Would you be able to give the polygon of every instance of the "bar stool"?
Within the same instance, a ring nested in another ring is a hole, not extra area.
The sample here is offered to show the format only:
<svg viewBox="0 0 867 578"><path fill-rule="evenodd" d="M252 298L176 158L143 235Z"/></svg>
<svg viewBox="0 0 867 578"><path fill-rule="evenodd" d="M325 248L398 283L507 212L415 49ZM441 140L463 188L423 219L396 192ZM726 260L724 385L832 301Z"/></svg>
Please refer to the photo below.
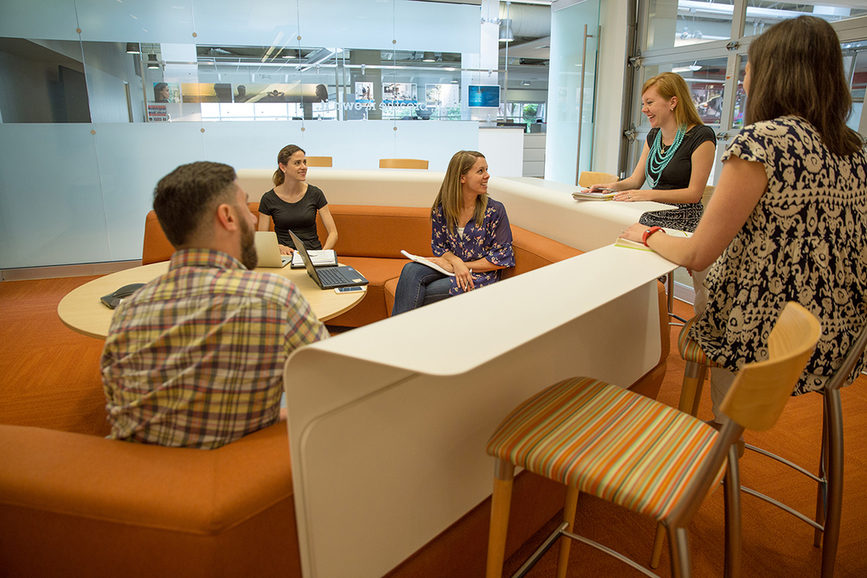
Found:
<svg viewBox="0 0 867 578"><path fill-rule="evenodd" d="M514 575L522 577L560 537L567 537L598 548L652 577L651 571L611 549L572 532L579 493L583 491L659 521L667 529L674 576L688 576L690 572L687 526L706 496L726 473L726 575L737 575L740 561L740 534L737 459L734 445L746 427L761 430L770 428L778 418L820 335L819 321L797 303L788 303L769 338L770 360L744 365L722 407L731 418L720 432L692 416L654 400L592 378L580 377L565 380L545 389L521 404L507 416L488 441L487 452L496 459L487 563L487 578L502 575L514 467L519 466L568 486L563 521ZM557 577L565 577L570 545L568 540L561 543Z"/></svg>
<svg viewBox="0 0 867 578"><path fill-rule="evenodd" d="M589 187L595 184L599 184L613 182L618 180L616 175L608 173L595 171L582 171L579 176L578 185L582 187Z"/></svg>
<svg viewBox="0 0 867 578"><path fill-rule="evenodd" d="M745 448L783 464L817 483L817 498L815 518L811 518L774 498L746 486L741 486L740 491L766 501L814 527L814 547L822 547L822 576L827 578L833 575L839 537L842 502L843 460L843 433L840 388L849 383L852 372L867 347L867 325L855 338L840 367L828 381L821 393L823 397L823 431L820 462L817 475L797 464L762 448L746 443ZM678 339L678 349L686 364L680 401L678 406L680 410L696 416L702 387L707 368L716 365L707 358L697 343L688 337L688 331L695 321L694 317L683 327ZM655 543L651 563L652 568L658 568L662 549L662 533L660 529Z"/></svg>
<svg viewBox="0 0 867 578"><path fill-rule="evenodd" d="M307 156L306 158L308 167L333 167L333 157L329 156Z"/></svg>
<svg viewBox="0 0 867 578"><path fill-rule="evenodd" d="M421 159L391 158L387 159L379 159L379 168L389 168L412 169L428 169L430 161Z"/></svg>

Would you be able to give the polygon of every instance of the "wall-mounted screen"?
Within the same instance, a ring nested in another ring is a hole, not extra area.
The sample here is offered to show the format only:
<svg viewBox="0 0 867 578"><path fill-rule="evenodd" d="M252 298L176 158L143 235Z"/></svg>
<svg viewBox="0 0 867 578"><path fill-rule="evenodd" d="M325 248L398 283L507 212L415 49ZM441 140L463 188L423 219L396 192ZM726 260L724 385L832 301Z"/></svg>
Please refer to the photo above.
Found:
<svg viewBox="0 0 867 578"><path fill-rule="evenodd" d="M499 107L500 86L496 85L468 85L468 107Z"/></svg>

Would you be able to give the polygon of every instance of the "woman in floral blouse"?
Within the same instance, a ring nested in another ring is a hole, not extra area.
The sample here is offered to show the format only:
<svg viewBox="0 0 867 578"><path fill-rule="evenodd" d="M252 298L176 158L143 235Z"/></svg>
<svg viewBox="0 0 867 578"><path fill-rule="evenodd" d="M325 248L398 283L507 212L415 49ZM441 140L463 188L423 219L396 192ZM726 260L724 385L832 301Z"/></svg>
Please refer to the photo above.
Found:
<svg viewBox="0 0 867 578"><path fill-rule="evenodd" d="M820 318L823 333L794 394L819 391L841 363L859 330L867 323L867 153L862 136L845 125L852 108L838 36L828 23L816 17L803 16L776 24L751 43L743 86L748 95L744 126L723 155L723 169L714 195L693 237L681 240L636 223L625 233L629 239L641 241L666 258L697 271L713 264L705 281L709 300L689 334L718 366L710 372L715 421L725 421L718 408L737 371L745 363L768 358L768 334L787 301L797 301Z"/></svg>
<svg viewBox="0 0 867 578"><path fill-rule="evenodd" d="M432 207L432 235L431 244L434 257L428 260L454 276L449 276L423 264L412 262L404 266L397 286L392 314L397 314L496 282L499 278L501 269L514 266L511 231L504 204L487 197L488 169L485 157L477 151L460 151L452 157L438 195Z"/></svg>

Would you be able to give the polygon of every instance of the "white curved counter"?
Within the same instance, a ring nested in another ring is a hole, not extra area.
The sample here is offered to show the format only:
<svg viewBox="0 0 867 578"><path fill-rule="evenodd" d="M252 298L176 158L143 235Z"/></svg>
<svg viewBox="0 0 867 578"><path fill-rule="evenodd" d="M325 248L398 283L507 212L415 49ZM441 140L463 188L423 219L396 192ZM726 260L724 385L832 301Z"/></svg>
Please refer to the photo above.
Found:
<svg viewBox="0 0 867 578"><path fill-rule="evenodd" d="M589 252L470 293L353 330L295 352L286 363L285 379L298 530L304 576L337 577L382 576L491 494L493 462L484 452L487 438L507 412L525 398L560 379L575 375L589 375L624 385L634 382L657 363L660 353L656 280L675 266L653 253L611 246L619 232L645 211L667 208L657 203L576 202L570 197L572 187L531 179L491 178L490 195L505 203L511 222ZM349 171L314 168L308 174L308 181L321 187L331 203L410 206L430 206L442 179L442 173L423 171ZM239 171L239 179L252 200L270 187L270 171Z"/></svg>

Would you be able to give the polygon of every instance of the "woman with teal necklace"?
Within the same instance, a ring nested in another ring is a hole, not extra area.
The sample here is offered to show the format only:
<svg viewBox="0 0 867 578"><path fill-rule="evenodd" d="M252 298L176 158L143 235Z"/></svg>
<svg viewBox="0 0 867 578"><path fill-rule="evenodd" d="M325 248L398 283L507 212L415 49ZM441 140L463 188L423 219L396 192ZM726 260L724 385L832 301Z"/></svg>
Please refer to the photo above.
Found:
<svg viewBox="0 0 867 578"><path fill-rule="evenodd" d="M692 101L686 82L678 74L666 72L645 81L642 92L642 112L646 115L651 126L642 154L631 176L620 181L596 185L590 189L596 190L607 188L618 192L614 200L626 202L653 201L675 205L676 209L643 213L640 224L690 231L695 229L702 215L701 199L714 161L715 133L711 128L703 124ZM641 189L646 181L650 189Z"/></svg>

